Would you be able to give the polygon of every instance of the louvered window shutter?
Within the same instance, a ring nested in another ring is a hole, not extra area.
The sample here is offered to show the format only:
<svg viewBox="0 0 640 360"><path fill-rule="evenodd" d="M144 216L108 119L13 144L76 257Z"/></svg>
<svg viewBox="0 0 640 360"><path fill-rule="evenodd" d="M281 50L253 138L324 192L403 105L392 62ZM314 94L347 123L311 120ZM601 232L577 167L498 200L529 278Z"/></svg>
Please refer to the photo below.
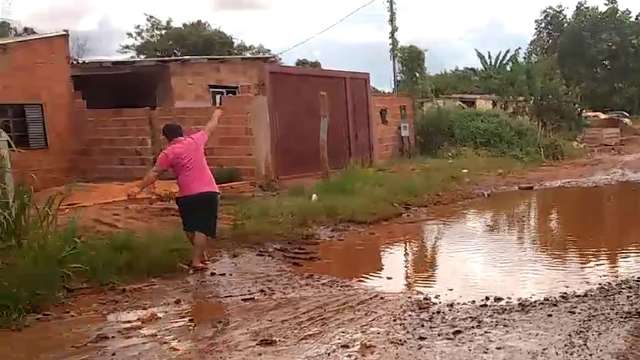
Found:
<svg viewBox="0 0 640 360"><path fill-rule="evenodd" d="M35 105L24 105L27 125L27 130L29 145L29 149L42 149L47 148L48 145L42 105L37 104Z"/></svg>

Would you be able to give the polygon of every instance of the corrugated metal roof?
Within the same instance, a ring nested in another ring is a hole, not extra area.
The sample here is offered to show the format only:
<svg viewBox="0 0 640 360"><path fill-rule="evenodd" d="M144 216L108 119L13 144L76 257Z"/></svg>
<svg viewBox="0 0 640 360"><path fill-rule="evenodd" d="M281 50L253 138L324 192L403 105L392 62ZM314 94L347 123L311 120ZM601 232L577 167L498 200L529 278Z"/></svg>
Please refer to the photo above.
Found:
<svg viewBox="0 0 640 360"><path fill-rule="evenodd" d="M31 35L16 37L0 38L0 44L5 44L21 42L35 40L43 39L52 37L63 36L67 36L69 35L67 31L59 31L61 32L56 32L40 34Z"/></svg>
<svg viewBox="0 0 640 360"><path fill-rule="evenodd" d="M107 66L130 65L152 65L160 63L181 62L193 62L216 61L239 60L250 60L271 61L277 58L273 55L263 55L259 56L192 56L172 57L150 58L118 59L96 59L84 60L80 59L73 64L75 66Z"/></svg>

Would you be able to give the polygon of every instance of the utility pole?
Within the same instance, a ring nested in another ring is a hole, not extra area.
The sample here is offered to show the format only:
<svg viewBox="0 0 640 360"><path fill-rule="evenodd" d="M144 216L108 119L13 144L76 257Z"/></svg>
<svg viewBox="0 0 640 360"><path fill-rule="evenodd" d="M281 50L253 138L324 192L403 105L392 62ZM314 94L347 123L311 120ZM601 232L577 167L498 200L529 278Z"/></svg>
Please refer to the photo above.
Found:
<svg viewBox="0 0 640 360"><path fill-rule="evenodd" d="M399 44L397 37L398 28L395 7L395 0L387 0L388 4L389 17L390 33L389 37L390 41L390 52L392 64L393 78L393 91L396 95L398 91L398 81L397 56Z"/></svg>

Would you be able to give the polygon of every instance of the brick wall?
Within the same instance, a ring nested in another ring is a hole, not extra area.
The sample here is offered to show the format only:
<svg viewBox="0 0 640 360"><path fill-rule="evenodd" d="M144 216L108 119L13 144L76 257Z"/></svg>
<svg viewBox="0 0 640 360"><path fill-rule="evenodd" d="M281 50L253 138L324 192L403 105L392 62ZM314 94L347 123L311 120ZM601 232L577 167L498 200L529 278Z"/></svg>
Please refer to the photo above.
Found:
<svg viewBox="0 0 640 360"><path fill-rule="evenodd" d="M207 161L211 167L233 167L238 168L244 178L252 178L256 177L255 143L253 131L249 118L251 106L254 100L254 96L238 96L226 98L223 104L225 114L218 127L206 146ZM153 122L154 134L160 134L162 126L169 122L176 122L183 126L187 133L197 131L206 125L213 111L212 107L196 107L194 108L160 108L156 111Z"/></svg>
<svg viewBox="0 0 640 360"><path fill-rule="evenodd" d="M414 104L412 98L404 96L382 95L376 95L372 96L373 109L371 122L372 122L374 141L374 162L379 163L400 156L401 140L399 127L401 122L400 108L401 104L406 106L410 129L410 135L411 148L413 149L415 144L414 121ZM387 116L388 124L383 124L380 116L380 112L383 108L387 108Z"/></svg>
<svg viewBox="0 0 640 360"><path fill-rule="evenodd" d="M198 63L191 62L179 63L170 63L170 72L173 102L173 107L211 107L211 98L208 85L215 85L238 86L241 95L264 95L265 88L265 65L264 60L230 60L222 62L209 61Z"/></svg>
<svg viewBox="0 0 640 360"><path fill-rule="evenodd" d="M68 35L60 35L10 43L0 44L0 104L23 104L27 103L42 104L43 108L49 148L40 150L25 150L13 153L11 158L14 175L18 181L28 181L38 188L60 185L73 179L74 171L72 157L78 146L74 133L74 122L72 109L74 100L69 65Z"/></svg>
<svg viewBox="0 0 640 360"><path fill-rule="evenodd" d="M85 147L81 155L82 176L86 181L107 180L128 180L141 177L152 167L154 158L166 144L160 134L162 126L169 122L176 122L182 125L187 134L196 131L205 125L213 112L213 107L197 108L117 109L92 109L86 110L88 127ZM214 134L210 139L206 149L208 163L212 168L225 167L234 167L239 169L244 179L250 179L256 177L256 161L254 155L254 140L253 133L249 120L249 112L254 96L238 96L229 98L224 105L225 115Z"/></svg>

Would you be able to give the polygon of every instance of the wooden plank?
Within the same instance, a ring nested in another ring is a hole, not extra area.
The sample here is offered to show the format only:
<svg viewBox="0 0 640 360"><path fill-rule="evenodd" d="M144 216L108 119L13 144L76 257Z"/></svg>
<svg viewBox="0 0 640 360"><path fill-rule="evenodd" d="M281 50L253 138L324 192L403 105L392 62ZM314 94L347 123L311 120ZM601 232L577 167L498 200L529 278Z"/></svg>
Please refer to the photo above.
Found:
<svg viewBox="0 0 640 360"><path fill-rule="evenodd" d="M328 154L328 149L327 136L329 124L329 103L328 94L325 92L320 92L320 157L321 169L323 178L328 179L330 175L329 159Z"/></svg>

